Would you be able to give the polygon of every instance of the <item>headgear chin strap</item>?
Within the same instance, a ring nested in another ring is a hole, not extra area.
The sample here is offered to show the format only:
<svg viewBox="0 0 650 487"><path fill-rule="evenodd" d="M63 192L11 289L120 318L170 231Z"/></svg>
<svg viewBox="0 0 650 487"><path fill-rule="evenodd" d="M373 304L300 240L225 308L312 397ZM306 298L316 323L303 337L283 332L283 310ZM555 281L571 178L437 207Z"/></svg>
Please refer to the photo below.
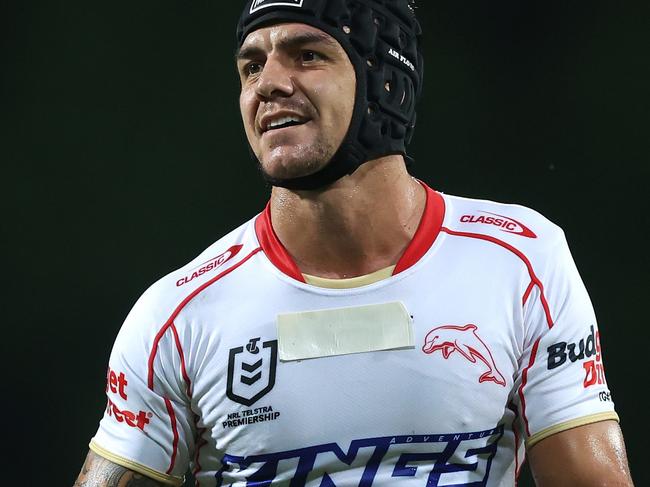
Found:
<svg viewBox="0 0 650 487"><path fill-rule="evenodd" d="M355 70L356 78L355 106L348 131L340 147L327 165L316 173L291 179L278 179L264 176L270 184L296 190L312 190L322 188L353 172L363 163L387 155L402 154L410 164L413 160L406 155L406 148L412 137L416 119L416 103L422 89L423 63L418 44L421 29L409 0L248 0L237 27L237 40L239 48L251 32L262 27L283 22L294 22L308 24L327 33L337 40L346 52Z"/></svg>

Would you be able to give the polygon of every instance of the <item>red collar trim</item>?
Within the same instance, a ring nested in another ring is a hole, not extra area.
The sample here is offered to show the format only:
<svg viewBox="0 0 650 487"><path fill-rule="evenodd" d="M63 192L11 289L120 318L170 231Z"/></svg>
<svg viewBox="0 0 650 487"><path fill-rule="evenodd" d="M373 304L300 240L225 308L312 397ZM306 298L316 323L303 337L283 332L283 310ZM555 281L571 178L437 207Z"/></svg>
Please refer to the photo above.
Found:
<svg viewBox="0 0 650 487"><path fill-rule="evenodd" d="M265 254L274 265L285 274L301 282L305 282L303 275L286 249L278 238L272 226L271 218L270 201L262 213L258 216L255 222L255 229L258 240L262 249Z"/></svg>
<svg viewBox="0 0 650 487"><path fill-rule="evenodd" d="M409 268L419 261L431 247L440 232L445 212L445 203L441 195L430 188L426 184L421 183L426 191L426 200L424 212L415 235L396 265L393 276ZM305 282L303 275L293 259L278 238L273 229L271 219L270 203L268 203L262 213L256 218L255 229L258 240L263 251L272 263L276 267L285 274L301 282Z"/></svg>
<svg viewBox="0 0 650 487"><path fill-rule="evenodd" d="M397 263L392 275L395 275L407 269L417 263L431 247L435 241L441 229L445 213L445 203L443 197L424 183L420 182L425 189L426 193L426 197L425 208L417 230L412 240Z"/></svg>

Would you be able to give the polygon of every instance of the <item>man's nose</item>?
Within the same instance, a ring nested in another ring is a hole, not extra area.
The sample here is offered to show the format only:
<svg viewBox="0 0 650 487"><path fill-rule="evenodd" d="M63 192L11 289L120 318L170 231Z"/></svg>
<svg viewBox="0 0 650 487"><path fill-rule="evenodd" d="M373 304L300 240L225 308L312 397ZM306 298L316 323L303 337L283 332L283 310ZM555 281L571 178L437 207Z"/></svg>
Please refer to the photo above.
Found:
<svg viewBox="0 0 650 487"><path fill-rule="evenodd" d="M294 86L291 69L284 64L281 59L275 59L271 56L269 56L258 78L256 86L256 92L261 98L268 99L277 96L291 96L294 90Z"/></svg>

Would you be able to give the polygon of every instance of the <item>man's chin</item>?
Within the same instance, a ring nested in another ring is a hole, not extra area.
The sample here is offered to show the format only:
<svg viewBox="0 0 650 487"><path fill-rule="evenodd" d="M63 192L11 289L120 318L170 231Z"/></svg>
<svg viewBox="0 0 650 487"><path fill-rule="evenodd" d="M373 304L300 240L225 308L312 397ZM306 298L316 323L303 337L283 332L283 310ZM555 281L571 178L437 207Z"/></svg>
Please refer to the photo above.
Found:
<svg viewBox="0 0 650 487"><path fill-rule="evenodd" d="M316 173L328 163L322 160L316 160L312 158L298 158L294 154L285 154L281 155L277 154L270 158L265 159L262 163L258 157L258 166L266 180L281 179L294 179L310 175Z"/></svg>

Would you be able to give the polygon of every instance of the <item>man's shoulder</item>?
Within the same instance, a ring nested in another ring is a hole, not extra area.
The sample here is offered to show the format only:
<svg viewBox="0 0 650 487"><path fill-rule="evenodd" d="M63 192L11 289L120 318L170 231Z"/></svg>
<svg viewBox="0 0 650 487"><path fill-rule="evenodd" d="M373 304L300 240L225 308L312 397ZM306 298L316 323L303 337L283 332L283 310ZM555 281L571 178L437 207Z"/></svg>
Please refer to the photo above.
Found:
<svg viewBox="0 0 650 487"><path fill-rule="evenodd" d="M125 324L148 322L154 323L158 326L167 320L189 300L204 289L232 271L249 258L259 249L254 227L255 217L222 237L209 246L189 262L164 276L151 285L140 297L130 312Z"/></svg>
<svg viewBox="0 0 650 487"><path fill-rule="evenodd" d="M445 205L444 231L452 235L461 236L492 242L502 246L516 253L535 259L543 258L559 246L565 245L565 238L563 230L545 216L533 209L519 204L503 203L490 200L463 197L443 194Z"/></svg>

